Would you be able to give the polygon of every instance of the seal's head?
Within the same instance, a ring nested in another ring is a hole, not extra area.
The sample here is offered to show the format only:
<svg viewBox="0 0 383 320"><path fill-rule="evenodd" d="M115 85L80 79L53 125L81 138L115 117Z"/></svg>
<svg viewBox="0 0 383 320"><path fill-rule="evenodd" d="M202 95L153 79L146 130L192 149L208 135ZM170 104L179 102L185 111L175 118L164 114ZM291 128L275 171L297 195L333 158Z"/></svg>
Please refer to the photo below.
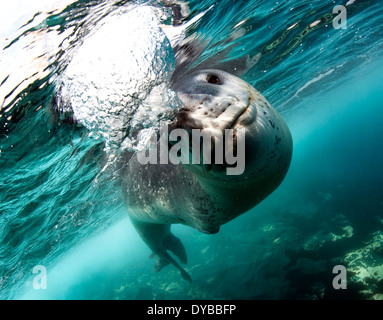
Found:
<svg viewBox="0 0 383 320"><path fill-rule="evenodd" d="M250 181L257 180L266 175L273 180L272 184L275 189L283 179L290 164L292 149L292 140L288 127L280 115L268 102L265 98L248 83L226 72L212 69L213 70L200 70L185 76L172 85L184 105L178 115L173 128L180 128L188 130L193 133L199 130L203 133L213 136L213 146L211 150L211 164L201 161L199 165L194 165L188 168L200 178L223 180L232 182L245 180ZM220 158L217 146L223 148L223 157ZM191 150L196 146L191 146ZM233 160L237 160L235 164Z"/></svg>
<svg viewBox="0 0 383 320"><path fill-rule="evenodd" d="M192 133L189 144L189 152L192 158L195 148L201 148L199 155L203 155L203 147L193 144L193 132L205 132L213 142L212 147L207 149L211 156L211 161L206 163L203 158L199 163L192 162L184 166L193 173L203 188L222 204L225 212L214 214L214 223L199 223L195 228L207 233L213 233L219 231L219 226L225 223L255 206L276 189L284 179L290 164L292 153L292 140L290 132L285 122L280 115L259 92L246 82L226 72L214 69L197 71L185 76L172 85L184 105L178 115L172 128L181 128ZM202 144L209 143L209 139L202 140ZM197 221L204 221L201 216Z"/></svg>

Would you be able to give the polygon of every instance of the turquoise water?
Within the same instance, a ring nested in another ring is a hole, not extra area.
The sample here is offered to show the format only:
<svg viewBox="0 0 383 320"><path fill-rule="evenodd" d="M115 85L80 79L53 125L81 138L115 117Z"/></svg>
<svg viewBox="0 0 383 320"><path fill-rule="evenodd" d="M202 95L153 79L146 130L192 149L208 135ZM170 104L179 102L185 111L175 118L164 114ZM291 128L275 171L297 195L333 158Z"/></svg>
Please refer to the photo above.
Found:
<svg viewBox="0 0 383 320"><path fill-rule="evenodd" d="M0 121L0 299L318 299L383 299L383 201L382 192L383 170L382 114L383 92L382 28L383 13L378 1L228 1L189 1L190 13L187 20L208 9L205 15L186 32L188 37L194 33L208 45L195 64L200 65L213 56L224 65L229 61L243 57L259 57L258 62L241 76L261 92L286 119L294 138L294 153L290 171L281 186L260 205L224 226L217 235L205 235L185 226L174 226L174 233L182 239L190 258L186 269L193 279L192 286L182 280L172 266L153 274L154 261L149 259L150 251L131 227L115 178L106 171L101 173L105 159L102 141L91 138L85 128L60 122L50 110L56 89L55 83L77 51L85 37L104 18L127 6L130 2L76 1L57 8L46 0L19 11L14 7L6 7L8 25L1 28ZM344 265L347 269L347 290L335 290L332 285L334 265ZM347 5L347 29L334 29L332 9L337 5ZM47 269L47 289L33 289L33 268L38 265ZM166 12L159 2L152 1L153 5Z"/></svg>

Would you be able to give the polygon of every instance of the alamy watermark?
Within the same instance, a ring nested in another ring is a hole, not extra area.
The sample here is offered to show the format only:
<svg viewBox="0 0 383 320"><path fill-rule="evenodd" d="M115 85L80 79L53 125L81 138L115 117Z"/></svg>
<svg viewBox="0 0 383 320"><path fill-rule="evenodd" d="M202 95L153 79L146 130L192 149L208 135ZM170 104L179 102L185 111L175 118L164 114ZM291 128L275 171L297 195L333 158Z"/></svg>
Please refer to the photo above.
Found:
<svg viewBox="0 0 383 320"><path fill-rule="evenodd" d="M225 129L224 133L218 132L213 133L208 130L193 129L190 131L183 129L173 129L169 134L167 126L160 129L160 138L158 142L156 136L152 136L148 150L144 151L138 153L137 158L140 164L172 164L176 165L180 164L219 165L226 164L226 175L241 175L245 169L245 128L239 128L234 131L233 129Z"/></svg>
<svg viewBox="0 0 383 320"><path fill-rule="evenodd" d="M333 274L337 274L334 278L332 284L334 289L338 290L341 289L347 289L347 270L345 266L341 265L335 265L332 272Z"/></svg>
<svg viewBox="0 0 383 320"><path fill-rule="evenodd" d="M34 290L39 290L43 289L43 290L47 289L47 271L45 267L41 265L37 265L32 269L32 273L37 275L33 278L32 286L33 285Z"/></svg>
<svg viewBox="0 0 383 320"><path fill-rule="evenodd" d="M333 8L333 14L337 16L333 19L332 25L333 24L334 29L347 29L347 10L345 6L341 5L338 5Z"/></svg>

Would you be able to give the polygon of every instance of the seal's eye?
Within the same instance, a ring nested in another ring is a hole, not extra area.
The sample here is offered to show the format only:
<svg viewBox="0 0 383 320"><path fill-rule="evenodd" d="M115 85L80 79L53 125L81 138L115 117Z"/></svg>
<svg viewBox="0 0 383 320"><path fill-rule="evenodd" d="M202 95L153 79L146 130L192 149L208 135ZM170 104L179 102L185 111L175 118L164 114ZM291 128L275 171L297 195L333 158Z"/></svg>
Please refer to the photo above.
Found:
<svg viewBox="0 0 383 320"><path fill-rule="evenodd" d="M217 75L211 74L210 73L207 77L206 81L211 84L219 85L223 84L222 83L220 79Z"/></svg>

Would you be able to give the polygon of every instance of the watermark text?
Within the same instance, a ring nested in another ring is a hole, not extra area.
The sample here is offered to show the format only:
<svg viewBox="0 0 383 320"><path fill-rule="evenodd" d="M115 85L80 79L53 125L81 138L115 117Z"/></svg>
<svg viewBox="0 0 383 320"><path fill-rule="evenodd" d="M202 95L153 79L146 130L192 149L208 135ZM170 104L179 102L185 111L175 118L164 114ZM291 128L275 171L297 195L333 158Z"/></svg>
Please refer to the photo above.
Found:
<svg viewBox="0 0 383 320"><path fill-rule="evenodd" d="M341 289L347 289L347 271L345 266L341 265L335 265L332 272L333 274L337 274L338 275L334 277L332 284L334 289L338 290Z"/></svg>
<svg viewBox="0 0 383 320"><path fill-rule="evenodd" d="M332 25L333 24L334 29L347 29L347 10L345 6L341 5L338 5L333 8L333 14L337 16L333 19Z"/></svg>
<svg viewBox="0 0 383 320"><path fill-rule="evenodd" d="M158 142L156 136L152 137L148 150L137 153L137 158L140 164L172 164L176 165L181 164L187 165L191 164L208 165L214 164L219 165L226 164L226 175L239 175L243 173L245 169L245 128L240 128L235 130L231 129L225 129L224 133L218 132L213 133L207 130L193 129L190 131L183 129L173 129L169 134L167 126L160 130L160 138Z"/></svg>
<svg viewBox="0 0 383 320"><path fill-rule="evenodd" d="M45 267L41 265L37 265L32 269L33 274L37 274L33 279L33 284L32 282L33 287L35 290L39 290L43 289L43 290L47 289L47 272Z"/></svg>

